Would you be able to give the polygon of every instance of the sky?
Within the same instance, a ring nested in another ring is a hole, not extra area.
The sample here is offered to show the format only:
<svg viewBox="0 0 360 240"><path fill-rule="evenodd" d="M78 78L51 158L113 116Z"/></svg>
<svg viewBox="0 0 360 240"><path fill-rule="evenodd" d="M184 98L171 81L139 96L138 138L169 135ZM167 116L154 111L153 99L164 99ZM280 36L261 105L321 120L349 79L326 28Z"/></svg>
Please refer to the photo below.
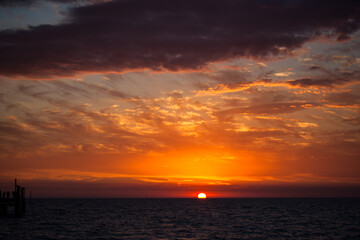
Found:
<svg viewBox="0 0 360 240"><path fill-rule="evenodd" d="M12 189L14 178L36 197L196 197L199 192L205 192L210 197L360 197L360 1L256 0L151 0L0 0L0 189Z"/></svg>

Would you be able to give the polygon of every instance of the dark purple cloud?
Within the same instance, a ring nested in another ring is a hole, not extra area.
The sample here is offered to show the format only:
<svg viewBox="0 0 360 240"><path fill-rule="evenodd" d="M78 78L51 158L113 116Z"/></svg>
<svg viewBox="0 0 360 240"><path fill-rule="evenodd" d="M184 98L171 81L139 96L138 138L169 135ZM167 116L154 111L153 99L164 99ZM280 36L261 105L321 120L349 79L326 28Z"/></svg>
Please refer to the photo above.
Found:
<svg viewBox="0 0 360 240"><path fill-rule="evenodd" d="M184 69L198 69L210 62L226 60L236 57L262 57L282 54L299 47L305 42L318 36L336 36L341 40L348 38L350 34L359 29L360 3L356 1L285 1L277 0L273 1L201 0L195 1L185 0L179 1L157 0L153 1L141 0L120 0L75 8L70 11L67 22L56 26L44 25L24 30L0 32L0 74L10 76L21 75L31 77L42 77L65 76L91 71L95 72L120 71L129 69L146 68L157 70L165 69L173 71ZM285 52L280 47L286 48Z"/></svg>
<svg viewBox="0 0 360 240"><path fill-rule="evenodd" d="M305 78L303 79L299 79L286 81L286 83L287 83L293 86L297 86L305 88L310 87L332 87L336 85L344 84L349 82L349 79L340 78L330 79L332 78L315 79L309 78Z"/></svg>
<svg viewBox="0 0 360 240"><path fill-rule="evenodd" d="M33 4L36 0L0 0L0 6L11 7L11 6L20 5L29 5Z"/></svg>
<svg viewBox="0 0 360 240"><path fill-rule="evenodd" d="M84 4L89 3L104 2L101 0L0 0L0 6L6 7L19 6L17 5L24 6L29 6L35 3L40 3L43 1L55 2L64 3L82 3Z"/></svg>

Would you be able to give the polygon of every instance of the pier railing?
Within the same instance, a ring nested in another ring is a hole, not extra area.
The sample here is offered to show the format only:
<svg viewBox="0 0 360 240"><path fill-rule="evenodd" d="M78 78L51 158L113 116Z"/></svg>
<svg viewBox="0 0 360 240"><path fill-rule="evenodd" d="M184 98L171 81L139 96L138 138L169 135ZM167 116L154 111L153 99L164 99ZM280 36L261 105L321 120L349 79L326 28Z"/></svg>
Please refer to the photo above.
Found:
<svg viewBox="0 0 360 240"><path fill-rule="evenodd" d="M16 179L15 180L15 190L11 192L7 191L2 192L0 189L0 216L4 216L11 215L10 211L9 213L9 208L14 208L13 215L18 216L23 215L26 211L25 190L25 188L18 185Z"/></svg>

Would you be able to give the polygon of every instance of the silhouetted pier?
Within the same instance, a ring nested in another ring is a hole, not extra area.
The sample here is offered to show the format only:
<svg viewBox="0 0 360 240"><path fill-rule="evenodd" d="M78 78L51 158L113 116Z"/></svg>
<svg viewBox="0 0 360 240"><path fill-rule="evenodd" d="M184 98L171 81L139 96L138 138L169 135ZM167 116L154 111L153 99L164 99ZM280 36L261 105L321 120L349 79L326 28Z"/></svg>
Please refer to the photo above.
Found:
<svg viewBox="0 0 360 240"><path fill-rule="evenodd" d="M25 188L18 185L16 179L15 180L15 190L10 193L11 192L7 191L2 192L0 189L0 216L14 215L17 216L23 215L26 211L25 192ZM11 208L15 209L12 213L8 210Z"/></svg>

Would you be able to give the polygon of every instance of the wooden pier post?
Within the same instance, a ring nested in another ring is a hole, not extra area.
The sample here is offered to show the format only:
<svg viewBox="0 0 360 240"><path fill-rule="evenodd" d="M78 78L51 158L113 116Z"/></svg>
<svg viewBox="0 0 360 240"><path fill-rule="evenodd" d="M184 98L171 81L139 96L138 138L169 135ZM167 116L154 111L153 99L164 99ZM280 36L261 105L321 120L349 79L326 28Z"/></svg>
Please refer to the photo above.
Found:
<svg viewBox="0 0 360 240"><path fill-rule="evenodd" d="M4 210L5 212L4 208L5 206L4 199L2 197L2 192L0 189L0 216L5 215Z"/></svg>
<svg viewBox="0 0 360 240"><path fill-rule="evenodd" d="M17 216L21 215L20 208L21 201L20 200L20 186L16 186L15 199L15 215Z"/></svg>
<svg viewBox="0 0 360 240"><path fill-rule="evenodd" d="M25 188L23 187L21 187L21 214L24 214L26 211L26 207L25 192Z"/></svg>

